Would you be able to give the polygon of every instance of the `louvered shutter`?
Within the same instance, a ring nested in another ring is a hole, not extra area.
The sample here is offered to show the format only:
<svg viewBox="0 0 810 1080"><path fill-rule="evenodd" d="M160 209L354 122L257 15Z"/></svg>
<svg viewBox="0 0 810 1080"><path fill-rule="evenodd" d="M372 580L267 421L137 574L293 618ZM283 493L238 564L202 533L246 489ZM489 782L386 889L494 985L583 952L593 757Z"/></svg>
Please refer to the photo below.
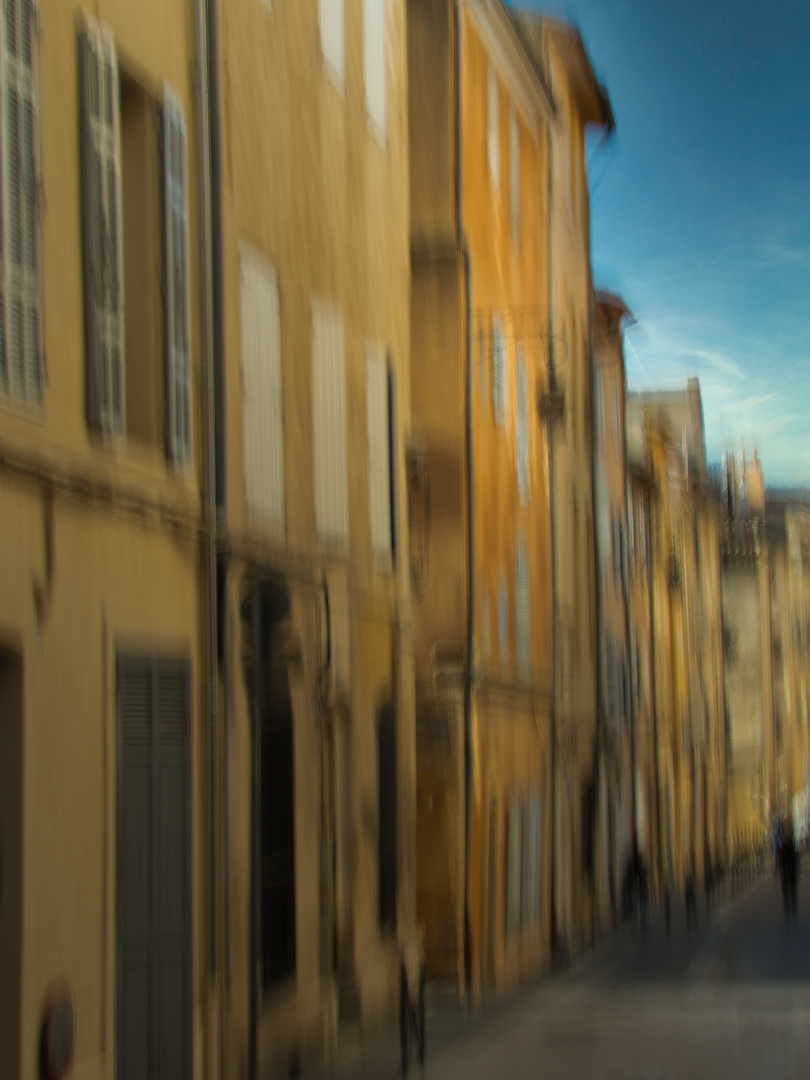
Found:
<svg viewBox="0 0 810 1080"><path fill-rule="evenodd" d="M518 670L523 677L527 677L530 671L530 653L529 630L530 614L528 576L528 553L525 540L519 535L516 542L516 625Z"/></svg>
<svg viewBox="0 0 810 1080"><path fill-rule="evenodd" d="M343 90L345 65L344 56L344 0L319 0L319 12L321 43L327 70L342 91Z"/></svg>
<svg viewBox="0 0 810 1080"><path fill-rule="evenodd" d="M528 425L528 394L526 368L522 346L518 346L517 373L517 400L518 410L517 421L518 481L520 500L523 506L528 505L529 489Z"/></svg>
<svg viewBox="0 0 810 1080"><path fill-rule="evenodd" d="M535 793L531 799L530 834L530 873L529 896L529 916L531 924L535 925L539 917L540 897L540 856L541 834L540 828L541 818L540 794Z"/></svg>
<svg viewBox="0 0 810 1080"><path fill-rule="evenodd" d="M500 169L499 148L499 97L497 76L494 68L490 65L488 73L488 129L487 133L489 172L494 186L498 188L500 180L499 173Z"/></svg>
<svg viewBox="0 0 810 1080"><path fill-rule="evenodd" d="M317 530L320 540L345 546L348 539L348 502L345 368L342 318L332 305L315 302L312 309L313 331L313 414L315 457L315 492Z"/></svg>
<svg viewBox="0 0 810 1080"><path fill-rule="evenodd" d="M384 143L386 134L386 0L364 0L364 58L366 105L372 128L376 137Z"/></svg>
<svg viewBox="0 0 810 1080"><path fill-rule="evenodd" d="M37 91L37 13L35 4L27 0L5 0L0 27L0 104L2 131L2 180L0 187L2 274L0 284L0 340L2 344L1 374L6 390L13 399L37 405L42 397L40 331L39 263L39 186L37 152L38 106Z"/></svg>
<svg viewBox="0 0 810 1080"><path fill-rule="evenodd" d="M388 376L383 349L369 343L367 347L366 372L368 447L369 455L370 513L372 549L375 556L388 557L391 551L391 521L388 398Z"/></svg>
<svg viewBox="0 0 810 1080"><path fill-rule="evenodd" d="M87 16L81 40L82 118L82 163L84 239L85 320L87 360L87 409L89 426L109 438L123 435L125 427L124 330L119 84L116 52L111 32Z"/></svg>
<svg viewBox="0 0 810 1080"><path fill-rule="evenodd" d="M510 110L510 208L511 228L513 240L516 250L519 246L520 210L520 180L519 125L516 113L513 106Z"/></svg>
<svg viewBox="0 0 810 1080"><path fill-rule="evenodd" d="M164 197L165 348L166 414L165 426L168 456L176 465L184 464L191 459L191 382L190 377L187 188L186 131L181 101L169 87L164 86L162 135L163 144Z"/></svg>
<svg viewBox="0 0 810 1080"><path fill-rule="evenodd" d="M268 262L245 247L241 254L241 305L244 447L247 510L253 520L276 529L283 529L285 520L283 409L282 390L279 296L276 272Z"/></svg>
<svg viewBox="0 0 810 1080"><path fill-rule="evenodd" d="M501 661L505 665L507 653L507 600L506 585L503 573L501 571L499 586L499 641Z"/></svg>
<svg viewBox="0 0 810 1080"><path fill-rule="evenodd" d="M387 373L388 398L387 403L388 426L389 502L390 534L390 544L392 557L396 557L398 549L399 525L397 471L398 452L397 391L396 371L389 365Z"/></svg>
<svg viewBox="0 0 810 1080"><path fill-rule="evenodd" d="M496 423L502 426L505 424L506 408L505 363L505 348L503 327L500 315L495 313L492 320L492 363L493 407Z"/></svg>
<svg viewBox="0 0 810 1080"><path fill-rule="evenodd" d="M117 672L119 763L117 794L117 937L117 1075L125 1077L189 1078L191 1066L191 974L189 929L191 916L190 799L189 775L190 685L188 665L181 663L119 658Z"/></svg>

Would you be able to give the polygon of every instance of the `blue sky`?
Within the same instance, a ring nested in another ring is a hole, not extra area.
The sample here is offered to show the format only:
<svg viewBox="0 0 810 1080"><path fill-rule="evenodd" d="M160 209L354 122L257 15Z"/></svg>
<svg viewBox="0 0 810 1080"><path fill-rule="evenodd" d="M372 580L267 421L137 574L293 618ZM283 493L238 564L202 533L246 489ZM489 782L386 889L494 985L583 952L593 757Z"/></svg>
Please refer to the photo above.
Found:
<svg viewBox="0 0 810 1080"><path fill-rule="evenodd" d="M675 387L693 373L701 378L708 459L717 461L728 443L758 449L768 484L810 484L810 3L801 0L680 0L675 4L646 0L569 0L563 3L524 1L514 5L548 11L578 24L598 75L608 88L618 127L610 147L597 151L595 138L588 143L592 198L592 243L595 284L619 292L639 321L626 335L627 374L631 388Z"/></svg>

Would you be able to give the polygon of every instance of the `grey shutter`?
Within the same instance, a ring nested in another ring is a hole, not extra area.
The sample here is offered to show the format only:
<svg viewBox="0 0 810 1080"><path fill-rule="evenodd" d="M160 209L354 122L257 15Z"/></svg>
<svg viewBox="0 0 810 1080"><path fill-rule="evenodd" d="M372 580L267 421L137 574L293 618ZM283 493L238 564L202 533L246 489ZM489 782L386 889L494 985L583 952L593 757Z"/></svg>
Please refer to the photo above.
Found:
<svg viewBox="0 0 810 1080"><path fill-rule="evenodd" d="M530 674L530 611L528 573L529 574L527 545L522 536L518 535L516 539L516 630L518 671L525 678Z"/></svg>
<svg viewBox="0 0 810 1080"><path fill-rule="evenodd" d="M165 85L163 109L164 229L165 316L166 434L168 456L177 465L185 464L191 457L191 394L189 340L189 310L186 131L181 100Z"/></svg>
<svg viewBox="0 0 810 1080"><path fill-rule="evenodd" d="M391 521L389 402L389 390L388 375L384 352L379 346L367 343L366 370L367 422L369 462L370 514L372 550L376 557L390 557L392 544Z"/></svg>
<svg viewBox="0 0 810 1080"><path fill-rule="evenodd" d="M399 526L398 507L397 464L398 460L397 423L397 393L396 372L393 367L389 365L388 372L388 437L389 441L388 452L391 543L391 557L396 558L398 547L398 530Z"/></svg>
<svg viewBox="0 0 810 1080"><path fill-rule="evenodd" d="M117 1075L132 1080L185 1080L191 1073L190 889L190 794L188 761L190 698L189 671L185 664L119 658L117 676L119 741L117 876Z"/></svg>
<svg viewBox="0 0 810 1080"><path fill-rule="evenodd" d="M152 741L152 685L149 663L119 662L117 677L119 728L119 776L117 796L117 878L117 1039L118 1075L136 1080L150 1077L150 994L152 883L150 850L153 831L151 789Z"/></svg>
<svg viewBox="0 0 810 1080"><path fill-rule="evenodd" d="M84 230L85 323L87 359L87 414L89 426L107 438L123 436L125 424L124 332L119 83L115 47L111 32L85 15L85 27L81 36L82 176Z"/></svg>
<svg viewBox="0 0 810 1080"><path fill-rule="evenodd" d="M493 407L496 423L501 426L505 425L506 415L506 383L505 360L505 347L503 327L500 315L495 312L492 319L492 352Z"/></svg>
<svg viewBox="0 0 810 1080"><path fill-rule="evenodd" d="M39 188L37 150L37 11L31 0L4 0L4 17L0 21L0 122L3 138L2 182L0 188L2 278L0 300L0 337L2 341L2 377L7 391L16 400L37 404L42 400L41 369L39 285Z"/></svg>
<svg viewBox="0 0 810 1080"><path fill-rule="evenodd" d="M187 755L189 742L189 682L187 668L167 663L156 665L154 674L155 758L153 765L154 832L153 847L153 872L155 887L155 907L153 923L152 1024L156 1068L154 1074L166 1080L189 1077L191 1072L190 1023L191 1010L189 938L188 929L191 923L190 896L190 799Z"/></svg>
<svg viewBox="0 0 810 1080"><path fill-rule="evenodd" d="M517 374L518 436L517 440L518 460L518 481L520 500L523 506L528 505L529 491L528 425L528 398L526 366L522 347L518 345Z"/></svg>
<svg viewBox="0 0 810 1080"><path fill-rule="evenodd" d="M314 431L316 520L319 539L329 544L345 548L349 538L347 439L346 420L346 380L342 317L335 305L313 301L312 309L313 331L313 417Z"/></svg>

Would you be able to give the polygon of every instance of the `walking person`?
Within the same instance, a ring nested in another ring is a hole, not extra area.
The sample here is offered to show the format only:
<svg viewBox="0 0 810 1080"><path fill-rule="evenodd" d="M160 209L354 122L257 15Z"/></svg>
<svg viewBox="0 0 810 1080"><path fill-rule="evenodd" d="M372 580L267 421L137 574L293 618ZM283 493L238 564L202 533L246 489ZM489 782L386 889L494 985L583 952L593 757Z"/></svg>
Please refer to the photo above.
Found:
<svg viewBox="0 0 810 1080"><path fill-rule="evenodd" d="M783 902L786 922L792 916L795 922L797 915L798 865L798 853L796 849L792 821L789 816L786 821L782 840L780 865Z"/></svg>

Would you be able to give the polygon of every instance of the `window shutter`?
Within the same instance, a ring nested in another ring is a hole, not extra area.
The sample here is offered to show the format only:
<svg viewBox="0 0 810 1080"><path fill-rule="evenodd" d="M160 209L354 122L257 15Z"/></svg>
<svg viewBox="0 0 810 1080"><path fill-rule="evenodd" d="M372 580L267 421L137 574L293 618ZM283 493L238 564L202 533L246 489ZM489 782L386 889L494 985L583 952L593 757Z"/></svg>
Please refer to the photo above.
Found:
<svg viewBox="0 0 810 1080"><path fill-rule="evenodd" d="M500 314L494 313L492 323L492 350L493 358L492 362L493 372L493 408L496 422L501 426L505 425L506 405L505 374L505 349L503 327Z"/></svg>
<svg viewBox="0 0 810 1080"><path fill-rule="evenodd" d="M510 110L510 200L511 228L513 240L516 250L519 246L520 210L520 167L519 144L519 126L517 116L513 107Z"/></svg>
<svg viewBox="0 0 810 1080"><path fill-rule="evenodd" d="M179 465L191 459L191 396L189 338L187 182L186 161L186 131L181 101L169 87L164 85L163 117L164 221L165 324L166 428L167 450L170 460Z"/></svg>
<svg viewBox="0 0 810 1080"><path fill-rule="evenodd" d="M35 5L29 0L5 0L0 28L0 121L5 169L1 169L0 202L2 225L0 232L0 254L3 268L0 283L0 338L2 345L0 372L5 388L14 399L38 405L42 394L41 371L39 274L39 187L37 149L38 108L37 87L37 18Z"/></svg>
<svg viewBox="0 0 810 1080"><path fill-rule="evenodd" d="M247 511L254 520L277 529L283 529L285 520L284 446L279 300L276 272L268 262L245 247L241 254L241 308L244 442Z"/></svg>
<svg viewBox="0 0 810 1080"><path fill-rule="evenodd" d="M490 65L488 75L488 153L489 169L492 182L495 188L499 188L499 107L498 80L494 68Z"/></svg>
<svg viewBox="0 0 810 1080"><path fill-rule="evenodd" d="M391 516L389 414L389 384L384 352L379 346L368 344L366 362L367 427L368 438L371 540L374 555L385 557L391 554Z"/></svg>
<svg viewBox="0 0 810 1080"><path fill-rule="evenodd" d="M338 310L328 304L315 302L312 309L313 341L313 413L315 456L315 494L317 531L320 540L345 546L349 533L348 507L345 362L342 319Z"/></svg>
<svg viewBox="0 0 810 1080"><path fill-rule="evenodd" d="M481 588L481 651L484 662L488 663L490 656L490 620L488 590L485 582Z"/></svg>
<svg viewBox="0 0 810 1080"><path fill-rule="evenodd" d="M82 170L84 225L85 320L87 359L87 408L89 425L108 439L123 435L125 422L124 334L119 85L116 53L112 33L87 15L81 41L82 116Z"/></svg>
<svg viewBox="0 0 810 1080"><path fill-rule="evenodd" d="M386 135L386 0L364 0L364 55L366 106L373 131L376 137L384 143Z"/></svg>
<svg viewBox="0 0 810 1080"><path fill-rule="evenodd" d="M319 12L321 43L324 58L328 72L342 91L344 86L345 73L344 52L344 0L319 0Z"/></svg>
<svg viewBox="0 0 810 1080"><path fill-rule="evenodd" d="M517 374L518 434L518 482L521 505L528 506L529 488L528 430L528 411L527 406L528 396L526 366L522 347L518 345Z"/></svg>
<svg viewBox="0 0 810 1080"><path fill-rule="evenodd" d="M397 426L397 393L396 372L393 367L389 365L387 374L388 400L388 454L389 476L390 532L390 545L392 557L397 557L399 528L398 505L397 466L398 457Z"/></svg>
<svg viewBox="0 0 810 1080"><path fill-rule="evenodd" d="M507 653L507 604L506 583L503 573L501 571L499 587L499 640L501 660L505 665Z"/></svg>
<svg viewBox="0 0 810 1080"><path fill-rule="evenodd" d="M530 671L530 613L528 579L528 552L524 537L518 536L516 543L516 624L518 669L522 676L527 677Z"/></svg>

